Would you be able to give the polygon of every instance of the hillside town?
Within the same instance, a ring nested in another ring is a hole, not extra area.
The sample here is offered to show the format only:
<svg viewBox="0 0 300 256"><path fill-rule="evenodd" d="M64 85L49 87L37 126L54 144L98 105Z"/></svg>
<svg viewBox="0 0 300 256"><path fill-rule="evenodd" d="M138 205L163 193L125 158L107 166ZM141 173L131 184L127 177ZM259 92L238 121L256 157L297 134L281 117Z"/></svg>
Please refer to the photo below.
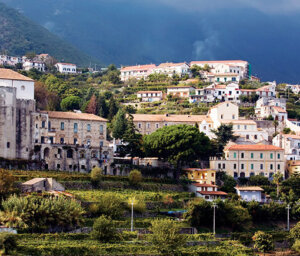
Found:
<svg viewBox="0 0 300 256"><path fill-rule="evenodd" d="M178 63L167 63L117 67L113 65L100 70L77 68L76 64L59 62L47 54L20 57L0 56L0 166L2 171L22 181L19 188L23 194L46 193L59 197L74 198L89 205L87 218L98 217L100 213L116 218L104 212L93 202L100 194L107 200L114 200L105 191L110 189L123 198L122 191L129 193L146 193L146 186L161 183L159 188L155 188L156 193L171 193L164 196L162 209L168 209L167 214L157 208L159 213L185 220L188 227L182 225L182 231L191 235L207 225L197 219L197 209L206 217L209 212L203 208L206 202L209 208L214 207L233 207L232 211L237 213L239 206L233 204L232 200L240 201L253 223L258 217L252 214L247 206L257 202L257 207L284 207L278 220L269 215L273 222L286 220L285 207L293 207L291 221L297 222L299 214L300 137L299 85L279 84L275 81L263 82L251 74L251 65L243 60L197 61ZM157 216L148 203L142 210L136 209L137 216ZM0 216L0 221L7 228L18 229L18 225L11 225ZM232 232L239 229L233 219ZM141 232L133 229L133 219L131 219L131 232ZM17 178L23 173L29 180ZM220 226L228 228L227 223L218 222ZM215 225L210 239L215 239ZM126 200L142 200L137 197L133 199L126 196ZM289 218L285 232L290 230ZM48 231L60 230L51 226ZM258 222L264 222L262 215ZM245 215L241 212L237 219Z"/></svg>

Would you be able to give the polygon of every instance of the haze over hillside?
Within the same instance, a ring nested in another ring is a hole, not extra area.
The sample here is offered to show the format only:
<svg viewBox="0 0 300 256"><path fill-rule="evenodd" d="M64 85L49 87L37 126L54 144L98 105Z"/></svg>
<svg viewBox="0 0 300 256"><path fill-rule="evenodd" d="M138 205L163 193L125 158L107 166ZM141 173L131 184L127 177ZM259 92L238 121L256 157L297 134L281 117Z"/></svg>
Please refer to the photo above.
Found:
<svg viewBox="0 0 300 256"><path fill-rule="evenodd" d="M300 76L298 70L300 63L300 34L298 33L300 25L300 4L291 0L267 0L263 1L233 0L224 1L218 0L207 1L201 0L188 0L184 1L174 0L69 0L0 0L17 9L24 14L89 54L102 61L106 64L113 63L126 65L140 63L157 63L165 61L184 61L210 59L246 59L252 64L254 75L258 75L264 80L273 80L300 83Z"/></svg>
<svg viewBox="0 0 300 256"><path fill-rule="evenodd" d="M10 55L14 55L21 56L28 52L44 53L48 53L56 58L60 61L72 62L83 65L83 64L87 65L91 61L90 57L50 32L46 29L38 24L36 24L13 9L8 7L1 3L0 4L0 51L5 52Z"/></svg>

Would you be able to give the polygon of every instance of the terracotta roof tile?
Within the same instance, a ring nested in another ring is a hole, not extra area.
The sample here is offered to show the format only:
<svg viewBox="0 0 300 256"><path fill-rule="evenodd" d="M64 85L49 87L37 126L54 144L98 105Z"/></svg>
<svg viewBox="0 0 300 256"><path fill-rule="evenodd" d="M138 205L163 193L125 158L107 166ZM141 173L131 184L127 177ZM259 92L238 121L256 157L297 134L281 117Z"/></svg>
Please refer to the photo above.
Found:
<svg viewBox="0 0 300 256"><path fill-rule="evenodd" d="M280 113L286 113L286 109L285 111L283 108L276 106L274 106L273 109Z"/></svg>
<svg viewBox="0 0 300 256"><path fill-rule="evenodd" d="M23 75L10 69L8 69L0 68L0 79L14 80L27 81L35 81L30 78Z"/></svg>
<svg viewBox="0 0 300 256"><path fill-rule="evenodd" d="M133 114L133 120L136 122L147 122L145 121L152 122L188 122L194 123L197 122L201 122L205 119L208 118L204 115L179 115L153 114Z"/></svg>
<svg viewBox="0 0 300 256"><path fill-rule="evenodd" d="M253 186L244 186L242 187L235 187L235 189L242 191L264 191L261 187Z"/></svg>
<svg viewBox="0 0 300 256"><path fill-rule="evenodd" d="M228 194L226 192L220 191L197 191L197 193L199 193L203 195L222 195L226 196Z"/></svg>
<svg viewBox="0 0 300 256"><path fill-rule="evenodd" d="M49 118L58 119L68 119L77 120L96 121L107 122L107 120L101 117L97 116L93 114L82 113L68 112L50 111L42 111L42 113L44 113L48 114Z"/></svg>
<svg viewBox="0 0 300 256"><path fill-rule="evenodd" d="M141 65L131 66L123 67L122 66L121 71L134 71L147 70L155 68L157 66L154 64L149 64L147 65Z"/></svg>
<svg viewBox="0 0 300 256"><path fill-rule="evenodd" d="M137 94L150 93L158 93L162 94L162 91L138 91Z"/></svg>
<svg viewBox="0 0 300 256"><path fill-rule="evenodd" d="M283 149L279 147L271 145L253 144L243 145L245 144L235 144L237 145L232 145L226 148L226 150L237 150L254 151L282 151Z"/></svg>

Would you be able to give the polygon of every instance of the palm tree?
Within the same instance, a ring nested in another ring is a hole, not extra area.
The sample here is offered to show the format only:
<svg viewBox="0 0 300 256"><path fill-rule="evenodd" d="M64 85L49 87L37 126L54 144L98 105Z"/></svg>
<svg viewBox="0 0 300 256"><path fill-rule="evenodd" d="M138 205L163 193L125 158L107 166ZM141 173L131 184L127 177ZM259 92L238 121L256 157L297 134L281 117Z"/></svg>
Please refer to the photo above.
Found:
<svg viewBox="0 0 300 256"><path fill-rule="evenodd" d="M279 192L280 184L283 178L283 176L280 172L276 172L273 176L273 183L276 184L277 188L277 199L279 196Z"/></svg>

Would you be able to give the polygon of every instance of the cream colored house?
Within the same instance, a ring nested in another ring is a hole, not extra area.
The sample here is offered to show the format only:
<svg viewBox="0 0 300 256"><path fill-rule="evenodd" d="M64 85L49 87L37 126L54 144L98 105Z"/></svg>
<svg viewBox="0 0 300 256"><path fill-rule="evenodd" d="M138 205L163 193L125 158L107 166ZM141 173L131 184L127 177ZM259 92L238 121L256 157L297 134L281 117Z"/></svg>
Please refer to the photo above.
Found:
<svg viewBox="0 0 300 256"><path fill-rule="evenodd" d="M270 178L272 177L274 173L279 172L284 175L285 168L284 149L271 145L265 145L253 144L251 145L233 145L229 146L224 149L224 158L215 158L211 159L210 164L210 168L222 171L224 171L235 178L244 177L248 177L256 175L264 176Z"/></svg>
<svg viewBox="0 0 300 256"><path fill-rule="evenodd" d="M151 74L153 70L156 66L155 64L150 64L146 65L140 65L132 66L122 67L120 71L121 73L121 77L120 75L121 81L126 81L133 78L138 79L145 79Z"/></svg>
<svg viewBox="0 0 300 256"><path fill-rule="evenodd" d="M168 87L167 90L167 95L170 95L174 97L187 98L192 94L195 94L195 88L191 86L175 86L173 87Z"/></svg>
<svg viewBox="0 0 300 256"><path fill-rule="evenodd" d="M201 184L208 184L215 185L216 181L216 170L207 169L193 168L187 168L183 170L187 175L187 177L188 179Z"/></svg>
<svg viewBox="0 0 300 256"><path fill-rule="evenodd" d="M291 160L287 161L287 170L290 176L296 174L296 175L300 175L300 160Z"/></svg>
<svg viewBox="0 0 300 256"><path fill-rule="evenodd" d="M163 92L161 91L141 91L137 92L137 98L141 100L143 102L153 102L162 100L163 96Z"/></svg>

